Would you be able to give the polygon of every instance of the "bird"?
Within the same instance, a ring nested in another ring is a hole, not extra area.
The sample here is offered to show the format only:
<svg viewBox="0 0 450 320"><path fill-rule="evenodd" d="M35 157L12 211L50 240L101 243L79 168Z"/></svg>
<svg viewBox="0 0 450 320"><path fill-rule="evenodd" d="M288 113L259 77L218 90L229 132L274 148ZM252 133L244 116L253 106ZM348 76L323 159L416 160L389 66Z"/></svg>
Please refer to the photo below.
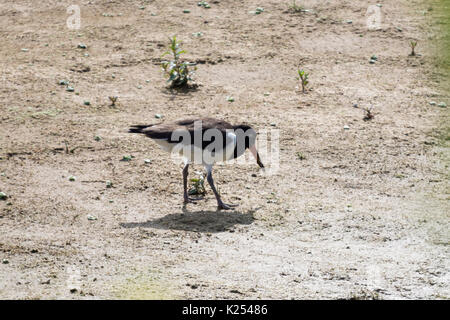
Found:
<svg viewBox="0 0 450 320"><path fill-rule="evenodd" d="M129 129L129 133L134 133L143 134L152 139L164 150L168 152L181 155L183 159L184 163L183 173L184 203L190 203L198 200L189 197L187 189L187 182L189 165L193 163L202 165L205 167L207 174L206 178L215 196L219 210L228 210L238 205L228 204L224 203L216 189L212 175L213 163L231 160L239 157L244 154L245 150L249 149L260 168L265 169L256 147L256 139L257 133L252 127L246 124L233 125L223 120L212 118L194 118L192 119L184 119L169 123L165 123L145 125L132 125Z"/></svg>

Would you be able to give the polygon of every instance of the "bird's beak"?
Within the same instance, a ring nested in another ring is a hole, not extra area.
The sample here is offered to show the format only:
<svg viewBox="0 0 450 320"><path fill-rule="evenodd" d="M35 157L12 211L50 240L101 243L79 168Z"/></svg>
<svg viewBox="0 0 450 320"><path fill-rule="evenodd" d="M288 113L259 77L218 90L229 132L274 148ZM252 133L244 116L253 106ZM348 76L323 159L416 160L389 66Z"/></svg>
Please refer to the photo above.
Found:
<svg viewBox="0 0 450 320"><path fill-rule="evenodd" d="M256 160L258 165L260 166L258 167L264 168L264 166L256 149L256 146L254 145L248 149L250 150L250 151Z"/></svg>

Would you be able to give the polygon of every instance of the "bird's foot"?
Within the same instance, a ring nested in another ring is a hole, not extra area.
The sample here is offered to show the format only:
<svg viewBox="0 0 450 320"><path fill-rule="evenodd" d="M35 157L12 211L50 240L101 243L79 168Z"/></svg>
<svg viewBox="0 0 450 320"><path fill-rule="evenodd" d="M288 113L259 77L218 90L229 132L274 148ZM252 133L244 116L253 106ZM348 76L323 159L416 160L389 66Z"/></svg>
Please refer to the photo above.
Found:
<svg viewBox="0 0 450 320"><path fill-rule="evenodd" d="M203 199L203 197L195 198L191 198L187 196L184 197L184 201L185 205L187 203L196 203L198 201Z"/></svg>
<svg viewBox="0 0 450 320"><path fill-rule="evenodd" d="M228 210L233 209L233 208L238 206L238 204L226 204L222 202L221 201L218 205L218 210Z"/></svg>

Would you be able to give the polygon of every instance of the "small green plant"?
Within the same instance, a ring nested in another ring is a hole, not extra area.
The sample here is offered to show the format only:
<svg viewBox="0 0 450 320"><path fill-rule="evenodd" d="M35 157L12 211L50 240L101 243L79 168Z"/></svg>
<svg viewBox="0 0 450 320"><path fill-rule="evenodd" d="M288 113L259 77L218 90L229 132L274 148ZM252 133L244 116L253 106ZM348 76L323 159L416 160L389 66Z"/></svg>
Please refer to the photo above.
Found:
<svg viewBox="0 0 450 320"><path fill-rule="evenodd" d="M305 160L306 158L306 156L301 152L297 152L297 158L300 160Z"/></svg>
<svg viewBox="0 0 450 320"><path fill-rule="evenodd" d="M192 185L188 192L189 195L205 195L206 193L206 191L204 185L204 179L203 175L199 175L199 177L190 179Z"/></svg>
<svg viewBox="0 0 450 320"><path fill-rule="evenodd" d="M111 102L111 106L115 106L115 104L118 98L118 96L110 96L108 97Z"/></svg>
<svg viewBox="0 0 450 320"><path fill-rule="evenodd" d="M308 80L309 74L304 71L305 70L298 69L298 75L297 80L299 80L302 86L302 92L305 93L306 93L306 87L309 82Z"/></svg>
<svg viewBox="0 0 450 320"><path fill-rule="evenodd" d="M365 121L369 121L373 119L375 115L372 112L373 106L367 107L360 107L356 104L355 103L354 107L360 109L364 111L365 113L363 120Z"/></svg>
<svg viewBox="0 0 450 320"><path fill-rule="evenodd" d="M167 82L171 83L171 87L183 87L187 85L189 81L193 80L191 77L195 71L189 70L189 66L196 65L180 60L180 55L186 52L180 48L180 42L178 42L176 36L170 39L170 44L168 50L163 55L163 56L172 54L172 60L168 61L162 61L161 65L168 78Z"/></svg>
<svg viewBox="0 0 450 320"><path fill-rule="evenodd" d="M415 56L415 48L417 45L417 41L411 41L410 44L411 50L411 54L409 55L414 56Z"/></svg>
<svg viewBox="0 0 450 320"><path fill-rule="evenodd" d="M296 0L293 0L293 3L289 6L289 10L295 13L299 13L305 10L304 9L303 7L296 4Z"/></svg>

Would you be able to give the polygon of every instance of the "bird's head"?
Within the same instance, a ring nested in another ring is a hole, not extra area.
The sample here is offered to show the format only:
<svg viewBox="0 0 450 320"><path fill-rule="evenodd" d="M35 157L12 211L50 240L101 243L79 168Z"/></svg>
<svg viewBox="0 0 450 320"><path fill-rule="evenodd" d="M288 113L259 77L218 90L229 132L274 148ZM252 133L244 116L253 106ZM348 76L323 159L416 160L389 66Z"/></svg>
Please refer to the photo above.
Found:
<svg viewBox="0 0 450 320"><path fill-rule="evenodd" d="M244 150L249 149L252 154L257 162L258 166L264 169L264 166L257 151L256 146L256 141L257 133L253 128L248 125L244 124L239 124L241 125L234 126L234 132L236 135L237 143L243 145Z"/></svg>

